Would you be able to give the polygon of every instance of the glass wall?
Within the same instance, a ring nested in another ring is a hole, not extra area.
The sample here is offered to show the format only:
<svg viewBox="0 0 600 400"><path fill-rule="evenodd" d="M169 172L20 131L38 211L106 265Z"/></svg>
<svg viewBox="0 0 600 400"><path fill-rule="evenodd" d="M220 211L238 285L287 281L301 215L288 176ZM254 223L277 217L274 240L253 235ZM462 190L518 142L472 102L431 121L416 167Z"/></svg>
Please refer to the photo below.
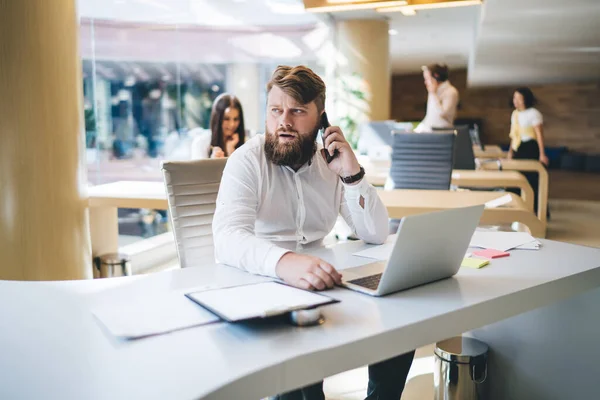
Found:
<svg viewBox="0 0 600 400"><path fill-rule="evenodd" d="M313 67L318 73L325 72L317 61L314 37L322 26L315 16L303 12L302 0L79 0L80 24L80 46L82 59L86 150L89 184L96 185L119 181L161 181L160 162L164 160L190 160L192 140L199 135L211 135L208 129L212 102L220 93L228 92L239 96L243 107L248 137L264 130L265 112L265 83L277 64L303 64ZM120 233L137 237L150 236L166 231L166 213L160 210L119 210Z"/></svg>

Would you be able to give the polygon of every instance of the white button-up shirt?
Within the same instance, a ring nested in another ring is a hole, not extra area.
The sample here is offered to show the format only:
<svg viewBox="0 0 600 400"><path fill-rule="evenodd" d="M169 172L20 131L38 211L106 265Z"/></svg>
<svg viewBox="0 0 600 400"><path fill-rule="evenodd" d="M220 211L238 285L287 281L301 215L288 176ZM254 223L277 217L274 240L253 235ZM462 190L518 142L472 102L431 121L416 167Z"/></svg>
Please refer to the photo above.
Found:
<svg viewBox="0 0 600 400"><path fill-rule="evenodd" d="M431 132L433 128L449 128L453 127L454 121L456 116L459 99L459 94L457 89L451 85L449 81L445 81L439 85L436 93L429 93L428 96L426 116L422 122L415 128L415 132Z"/></svg>
<svg viewBox="0 0 600 400"><path fill-rule="evenodd" d="M319 244L333 228L340 213L359 238L371 243L382 244L388 235L388 214L375 189L363 179L356 185L345 185L336 174L329 169L319 150L312 159L297 171L289 167L276 165L267 160L264 150L264 135L258 135L247 142L229 157L222 177L213 224L216 257L219 262L240 268L253 273L276 277L276 264L282 256L291 250L298 250L305 246ZM359 205L361 195L364 199L364 209Z"/></svg>

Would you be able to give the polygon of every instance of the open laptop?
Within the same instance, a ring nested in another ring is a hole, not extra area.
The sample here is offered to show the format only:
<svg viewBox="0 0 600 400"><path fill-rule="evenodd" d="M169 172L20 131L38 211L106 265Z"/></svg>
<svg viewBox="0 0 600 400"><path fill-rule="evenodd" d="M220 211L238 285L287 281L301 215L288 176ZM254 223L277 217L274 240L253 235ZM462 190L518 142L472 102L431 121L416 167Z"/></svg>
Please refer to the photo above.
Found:
<svg viewBox="0 0 600 400"><path fill-rule="evenodd" d="M367 264L362 266L343 270L343 285L350 289L374 296L382 296L453 276L459 269L484 209L484 205L473 206L405 217L401 221L389 260Z"/></svg>

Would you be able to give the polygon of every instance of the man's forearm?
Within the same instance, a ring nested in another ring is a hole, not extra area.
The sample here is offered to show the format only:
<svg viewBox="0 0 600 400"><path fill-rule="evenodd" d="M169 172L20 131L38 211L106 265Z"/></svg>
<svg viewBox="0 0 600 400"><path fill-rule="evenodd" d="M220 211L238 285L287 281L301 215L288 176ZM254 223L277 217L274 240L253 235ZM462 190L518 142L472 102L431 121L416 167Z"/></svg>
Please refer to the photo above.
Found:
<svg viewBox="0 0 600 400"><path fill-rule="evenodd" d="M384 242L388 235L388 214L386 209L377 194L376 189L366 182L361 182L360 186L354 190L346 189L345 193L346 211L342 210L342 215L354 230L359 238L369 243L379 244Z"/></svg>
<svg viewBox="0 0 600 400"><path fill-rule="evenodd" d="M280 258L289 251L274 244L266 240L258 238L252 233L241 229L232 228L228 229L222 226L216 226L214 231L215 255L218 262L244 270L252 273L269 276L276 277L276 266Z"/></svg>

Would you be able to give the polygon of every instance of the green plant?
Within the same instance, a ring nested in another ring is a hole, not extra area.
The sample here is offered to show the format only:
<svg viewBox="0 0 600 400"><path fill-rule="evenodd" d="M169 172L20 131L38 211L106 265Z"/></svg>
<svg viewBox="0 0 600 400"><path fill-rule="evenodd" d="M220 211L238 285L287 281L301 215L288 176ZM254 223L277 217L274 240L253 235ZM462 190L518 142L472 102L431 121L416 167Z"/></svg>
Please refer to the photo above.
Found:
<svg viewBox="0 0 600 400"><path fill-rule="evenodd" d="M84 120L86 133L88 131L95 131L96 129L96 122L94 112L95 111L91 108L85 108L84 111Z"/></svg>
<svg viewBox="0 0 600 400"><path fill-rule="evenodd" d="M359 133L358 128L361 123L368 120L370 112L369 99L370 101L370 90L367 82L357 73L353 73L339 76L336 81L336 109L338 117L337 122L342 129L348 141L354 150L358 147Z"/></svg>

